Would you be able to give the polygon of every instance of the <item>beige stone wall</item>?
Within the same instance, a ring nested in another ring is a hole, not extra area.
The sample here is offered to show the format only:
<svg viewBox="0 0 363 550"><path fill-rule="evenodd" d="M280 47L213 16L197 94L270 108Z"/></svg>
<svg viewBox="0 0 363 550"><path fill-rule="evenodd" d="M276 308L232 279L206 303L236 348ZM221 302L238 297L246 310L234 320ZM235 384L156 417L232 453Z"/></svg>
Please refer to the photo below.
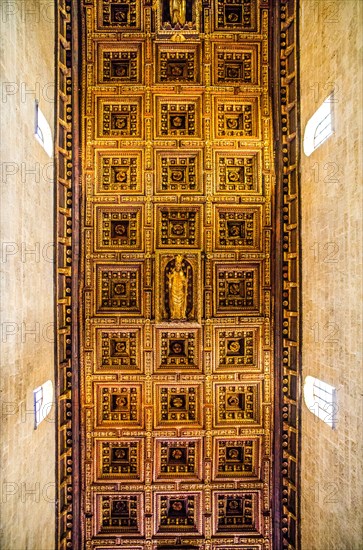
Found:
<svg viewBox="0 0 363 550"><path fill-rule="evenodd" d="M338 396L337 427L333 430L316 417L304 405L302 413L302 550L356 550L363 547L362 464L362 304L362 223L362 64L362 2L357 0L331 1L301 0L300 40L301 70L301 122L303 131L307 121L333 89L335 93L335 133L309 157L301 155L303 329L303 376L312 375L336 387Z"/></svg>
<svg viewBox="0 0 363 550"><path fill-rule="evenodd" d="M53 100L54 62L54 10L52 0L13 0L2 2L0 8L1 34L1 243L1 447L1 506L0 547L7 550L50 550L54 548L55 514L54 484L55 480L55 439L54 406L49 417L34 431L33 389L54 377L53 332L53 194L52 161L34 137L35 99L39 100L39 105L53 128L54 106Z"/></svg>

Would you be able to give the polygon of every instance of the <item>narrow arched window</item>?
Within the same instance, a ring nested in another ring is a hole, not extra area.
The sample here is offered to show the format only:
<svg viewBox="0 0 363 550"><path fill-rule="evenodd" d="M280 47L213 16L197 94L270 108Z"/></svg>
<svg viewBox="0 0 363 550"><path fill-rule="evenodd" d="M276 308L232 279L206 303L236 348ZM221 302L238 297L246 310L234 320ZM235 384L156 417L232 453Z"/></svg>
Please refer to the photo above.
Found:
<svg viewBox="0 0 363 550"><path fill-rule="evenodd" d="M34 132L36 140L39 142L50 158L53 156L53 143L52 132L49 124L40 108L37 100L35 103L35 132Z"/></svg>
<svg viewBox="0 0 363 550"><path fill-rule="evenodd" d="M333 109L334 99L332 93L323 103L308 121L305 128L303 146L305 155L310 156L316 148L317 149L333 132Z"/></svg>
<svg viewBox="0 0 363 550"><path fill-rule="evenodd" d="M54 398L53 397L53 385L51 380L47 380L42 386L40 386L33 391L34 407L34 429L36 429L39 425L49 414L52 408Z"/></svg>
<svg viewBox="0 0 363 550"><path fill-rule="evenodd" d="M337 416L337 409L336 388L312 376L308 376L305 378L304 389L304 399L306 404L310 411L332 428L336 428Z"/></svg>

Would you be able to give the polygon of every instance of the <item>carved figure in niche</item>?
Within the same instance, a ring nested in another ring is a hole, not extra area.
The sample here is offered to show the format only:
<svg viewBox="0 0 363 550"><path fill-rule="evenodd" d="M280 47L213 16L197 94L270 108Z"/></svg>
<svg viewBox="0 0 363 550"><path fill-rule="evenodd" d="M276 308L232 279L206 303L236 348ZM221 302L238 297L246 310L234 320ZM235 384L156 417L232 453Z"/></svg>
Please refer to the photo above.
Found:
<svg viewBox="0 0 363 550"><path fill-rule="evenodd" d="M175 264L168 274L169 306L171 320L182 320L187 318L187 302L188 292L189 266L186 267L186 273L184 272L182 264L183 264L183 255L178 254L175 259Z"/></svg>
<svg viewBox="0 0 363 550"><path fill-rule="evenodd" d="M163 0L162 5L162 18L163 24L170 27L177 28L183 28L186 24L188 27L193 26L194 20L193 0Z"/></svg>
<svg viewBox="0 0 363 550"><path fill-rule="evenodd" d="M170 8L171 24L175 25L178 23L183 26L186 22L186 0L170 0L169 4Z"/></svg>

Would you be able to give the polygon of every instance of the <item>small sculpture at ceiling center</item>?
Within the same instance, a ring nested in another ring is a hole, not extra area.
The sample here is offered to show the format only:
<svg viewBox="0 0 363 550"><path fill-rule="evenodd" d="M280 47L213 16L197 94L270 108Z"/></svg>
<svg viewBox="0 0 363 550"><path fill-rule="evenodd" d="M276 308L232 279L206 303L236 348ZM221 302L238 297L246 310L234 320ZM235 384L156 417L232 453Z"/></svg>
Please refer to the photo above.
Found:
<svg viewBox="0 0 363 550"><path fill-rule="evenodd" d="M161 0L160 5L161 25L163 29L175 31L195 29L196 17L196 9L195 0Z"/></svg>
<svg viewBox="0 0 363 550"><path fill-rule="evenodd" d="M184 26L186 22L186 0L170 0L169 4L170 8L170 12L171 22L174 25L178 24L182 26Z"/></svg>
<svg viewBox="0 0 363 550"><path fill-rule="evenodd" d="M169 298L170 320L181 320L186 319L188 284L188 272L186 276L182 268L183 256L179 253L175 259L175 265L168 275Z"/></svg>

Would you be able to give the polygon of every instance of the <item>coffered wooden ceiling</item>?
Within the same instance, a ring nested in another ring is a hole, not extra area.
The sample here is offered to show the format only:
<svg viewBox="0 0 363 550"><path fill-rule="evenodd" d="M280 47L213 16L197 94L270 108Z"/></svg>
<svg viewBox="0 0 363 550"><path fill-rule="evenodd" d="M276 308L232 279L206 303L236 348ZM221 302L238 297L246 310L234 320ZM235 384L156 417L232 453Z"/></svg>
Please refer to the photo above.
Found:
<svg viewBox="0 0 363 550"><path fill-rule="evenodd" d="M138 0L83 0L79 5L80 35L72 34L80 50L80 147L73 143L73 154L78 158L79 216L72 226L76 233L76 258L80 259L71 287L78 301L73 323L79 337L69 354L76 354L79 367L73 381L79 396L73 409L79 429L71 441L79 468L72 481L78 503L76 538L80 548L104 550L117 547L127 550L184 548L266 550L273 548L273 525L282 518L274 505L276 494L274 432L280 435L280 418L273 413L280 407L274 349L274 311L271 298L279 295L270 253L279 222L275 205L275 176L271 76L272 7L264 0L215 0L203 3L193 0L161 0L151 3ZM59 21L67 22L67 4ZM60 468L70 465L66 454Z"/></svg>

